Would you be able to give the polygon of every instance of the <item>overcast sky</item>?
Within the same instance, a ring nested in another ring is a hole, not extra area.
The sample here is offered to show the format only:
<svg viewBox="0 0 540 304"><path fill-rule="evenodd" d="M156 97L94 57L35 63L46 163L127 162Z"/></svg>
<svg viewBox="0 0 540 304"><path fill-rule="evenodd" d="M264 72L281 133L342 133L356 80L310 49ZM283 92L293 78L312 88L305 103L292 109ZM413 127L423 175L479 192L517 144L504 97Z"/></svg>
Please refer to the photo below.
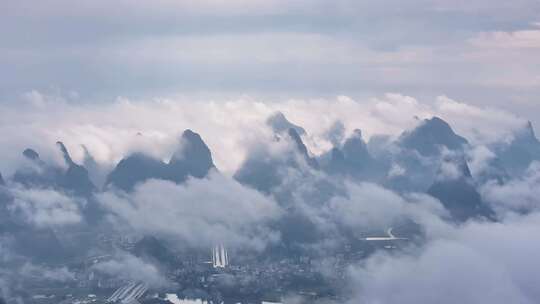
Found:
<svg viewBox="0 0 540 304"><path fill-rule="evenodd" d="M61 0L33 1L28 0L8 1L0 1L0 100L10 101L31 90L54 94L75 96L80 101L105 102L114 100L117 96L138 97L168 96L174 94L220 96L251 95L277 98L337 96L371 97L390 91L429 101L442 94L470 104L498 106L509 109L539 124L540 108L540 0L454 0L308 1L235 0L195 1L144 1L110 0L79 1Z"/></svg>

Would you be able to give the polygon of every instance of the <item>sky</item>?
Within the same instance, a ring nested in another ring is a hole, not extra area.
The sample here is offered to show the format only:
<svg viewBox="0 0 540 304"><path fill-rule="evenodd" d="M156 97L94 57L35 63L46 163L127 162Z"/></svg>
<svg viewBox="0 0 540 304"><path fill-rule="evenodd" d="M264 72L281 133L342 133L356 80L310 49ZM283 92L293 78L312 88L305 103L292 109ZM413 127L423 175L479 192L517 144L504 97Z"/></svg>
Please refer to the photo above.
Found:
<svg viewBox="0 0 540 304"><path fill-rule="evenodd" d="M401 93L428 100L443 94L469 103L495 105L510 109L533 120L540 114L537 106L540 89L540 0L501 0L445 1L441 0L325 1L249 1L245 0L179 1L160 0L135 3L123 0L70 1L66 0L30 1L0 1L0 96L3 101L15 99L23 93L33 90L77 96L80 102L109 102L118 96L137 97L152 97L179 94L190 96L236 96L244 94L273 98L346 96L359 97L374 96L389 92Z"/></svg>

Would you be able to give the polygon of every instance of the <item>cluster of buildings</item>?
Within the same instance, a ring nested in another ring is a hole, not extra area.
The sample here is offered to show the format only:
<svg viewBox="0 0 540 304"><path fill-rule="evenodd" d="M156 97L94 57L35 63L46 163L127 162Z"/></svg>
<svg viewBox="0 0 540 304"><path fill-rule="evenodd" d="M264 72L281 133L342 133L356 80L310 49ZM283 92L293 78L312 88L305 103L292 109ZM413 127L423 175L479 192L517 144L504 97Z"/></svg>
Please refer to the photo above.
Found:
<svg viewBox="0 0 540 304"><path fill-rule="evenodd" d="M171 293L180 298L214 299L210 303L220 303L226 299L233 299L240 304L243 299L272 299L276 301L285 294L299 294L305 297L323 298L335 298L344 284L346 267L351 263L365 258L366 253L357 246L347 245L332 257L321 259L304 256L291 256L245 259L238 258L237 263L231 263L228 249L222 244L217 244L207 255L184 257L179 256L174 259L174 265L162 270L167 281L171 282L171 286L160 289L151 288L142 282L129 281L119 276L104 275L94 271L94 265L111 260L112 255L99 255L90 257L70 267L75 274L76 281L62 289L55 288L48 291L45 288L40 296L29 299L26 303L53 304L117 303L130 304L148 303L167 304L172 303L159 294ZM395 248L396 244L405 240L394 236L391 230L384 236L376 236L363 240L363 247L376 246L383 248ZM128 250L134 247L134 239L114 239L110 237L103 240L105 242L120 242Z"/></svg>

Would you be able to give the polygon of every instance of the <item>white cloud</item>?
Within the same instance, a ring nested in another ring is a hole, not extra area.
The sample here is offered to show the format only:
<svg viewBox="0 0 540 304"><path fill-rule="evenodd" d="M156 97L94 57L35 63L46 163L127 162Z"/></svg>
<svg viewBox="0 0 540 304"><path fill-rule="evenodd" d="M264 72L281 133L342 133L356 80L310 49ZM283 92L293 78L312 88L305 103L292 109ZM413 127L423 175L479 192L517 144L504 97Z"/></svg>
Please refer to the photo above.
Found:
<svg viewBox="0 0 540 304"><path fill-rule="evenodd" d="M535 303L540 295L536 287L540 279L530 257L540 253L538 234L533 232L538 230L538 213L500 223L470 223L462 227L448 227L443 237L428 243L425 247L409 253L381 254L371 257L361 266L351 268L350 273L354 282L353 287L357 297L350 303L434 303Z"/></svg>
<svg viewBox="0 0 540 304"><path fill-rule="evenodd" d="M186 242L189 246L205 248L220 243L225 243L230 247L241 247L258 250L264 249L267 243L279 240L279 234L268 227L268 222L279 217L282 211L274 202L254 190L242 186L232 179L214 173L205 179L191 179L184 185L178 185L167 181L151 180L137 187L132 194L119 195L108 192L100 195L101 203L113 213L113 222L125 222L136 231L140 233L163 236L169 239Z"/></svg>
<svg viewBox="0 0 540 304"><path fill-rule="evenodd" d="M40 280L44 280L58 282L71 282L75 281L75 273L71 272L67 267L52 268L35 265L31 263L27 262L20 268L19 273L21 276L28 278Z"/></svg>
<svg viewBox="0 0 540 304"><path fill-rule="evenodd" d="M459 164L454 161L450 160L442 160L440 164L438 174L436 178L440 180L454 180L458 179L463 176L463 172L462 169Z"/></svg>
<svg viewBox="0 0 540 304"><path fill-rule="evenodd" d="M406 173L406 169L396 163L394 163L389 170L388 174L387 175L388 178L392 178L400 176L402 176Z"/></svg>
<svg viewBox="0 0 540 304"><path fill-rule="evenodd" d="M484 199L492 204L497 211L504 215L506 212L527 212L539 210L540 206L540 162L533 162L523 177L513 179L501 185L493 181L486 184L481 187L481 193Z"/></svg>
<svg viewBox="0 0 540 304"><path fill-rule="evenodd" d="M13 202L7 207L15 216L20 215L26 221L39 227L55 226L59 226L79 223L82 218L80 212L80 207L81 203L76 202L74 198L65 195L56 191L48 189L31 189L14 187L9 191L13 198Z"/></svg>
<svg viewBox="0 0 540 304"><path fill-rule="evenodd" d="M526 123L526 120L510 112L498 108L488 107L480 107L453 100L446 96L441 96L437 98L434 111L449 121L456 132L466 137L474 143L491 143L498 140L510 141L515 131L524 127Z"/></svg>
<svg viewBox="0 0 540 304"><path fill-rule="evenodd" d="M465 1L415 0L406 3L390 0L383 3L356 1L244 1L156 1L134 4L127 1L93 1L77 5L65 0L54 0L45 4L22 0L2 3L0 11L11 13L2 15L0 27L6 37L0 55L7 76L2 88L11 96L32 88L51 88L108 96L124 95L137 96L158 92L236 92L243 93L255 91L264 95L315 92L322 95L352 94L364 91L371 92L401 91L414 95L418 93L464 95L469 99L480 94L480 103L488 104L495 98L499 104L519 98L533 101L539 84L536 50L538 39L538 2L534 0L517 0L510 4L502 0L488 1L483 0ZM70 23L68 16L81 19L76 24ZM531 92L520 91L525 87ZM480 25L476 18L484 20Z"/></svg>
<svg viewBox="0 0 540 304"><path fill-rule="evenodd" d="M485 146L481 145L473 148L467 152L468 159L467 162L473 176L477 176L489 169L492 164L490 162L496 157L495 153Z"/></svg>
<svg viewBox="0 0 540 304"><path fill-rule="evenodd" d="M336 196L330 200L325 216L333 218L338 223L358 232L367 231L374 229L386 229L391 227L400 221L405 219L412 220L423 226L431 226L435 227L442 224L440 217L444 216L446 212L442 206L437 200L422 194L413 194L403 197L393 192L378 185L369 183L351 184L347 184L347 197Z"/></svg>
<svg viewBox="0 0 540 304"><path fill-rule="evenodd" d="M92 266L92 269L100 273L109 275L119 279L140 281L146 283L152 288L167 287L172 284L156 266L146 262L139 258L127 253L118 253L110 260L98 263Z"/></svg>

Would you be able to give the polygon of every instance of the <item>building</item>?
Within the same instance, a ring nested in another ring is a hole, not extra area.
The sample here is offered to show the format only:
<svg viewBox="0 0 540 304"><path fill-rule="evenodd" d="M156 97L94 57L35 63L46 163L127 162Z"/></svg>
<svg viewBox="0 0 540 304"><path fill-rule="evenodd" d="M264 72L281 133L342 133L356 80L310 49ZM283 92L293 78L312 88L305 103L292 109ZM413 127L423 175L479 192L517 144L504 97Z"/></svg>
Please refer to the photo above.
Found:
<svg viewBox="0 0 540 304"><path fill-rule="evenodd" d="M214 268L224 268L228 267L229 263L228 253L227 252L223 244L219 244L219 245L214 246L212 253L212 263Z"/></svg>

